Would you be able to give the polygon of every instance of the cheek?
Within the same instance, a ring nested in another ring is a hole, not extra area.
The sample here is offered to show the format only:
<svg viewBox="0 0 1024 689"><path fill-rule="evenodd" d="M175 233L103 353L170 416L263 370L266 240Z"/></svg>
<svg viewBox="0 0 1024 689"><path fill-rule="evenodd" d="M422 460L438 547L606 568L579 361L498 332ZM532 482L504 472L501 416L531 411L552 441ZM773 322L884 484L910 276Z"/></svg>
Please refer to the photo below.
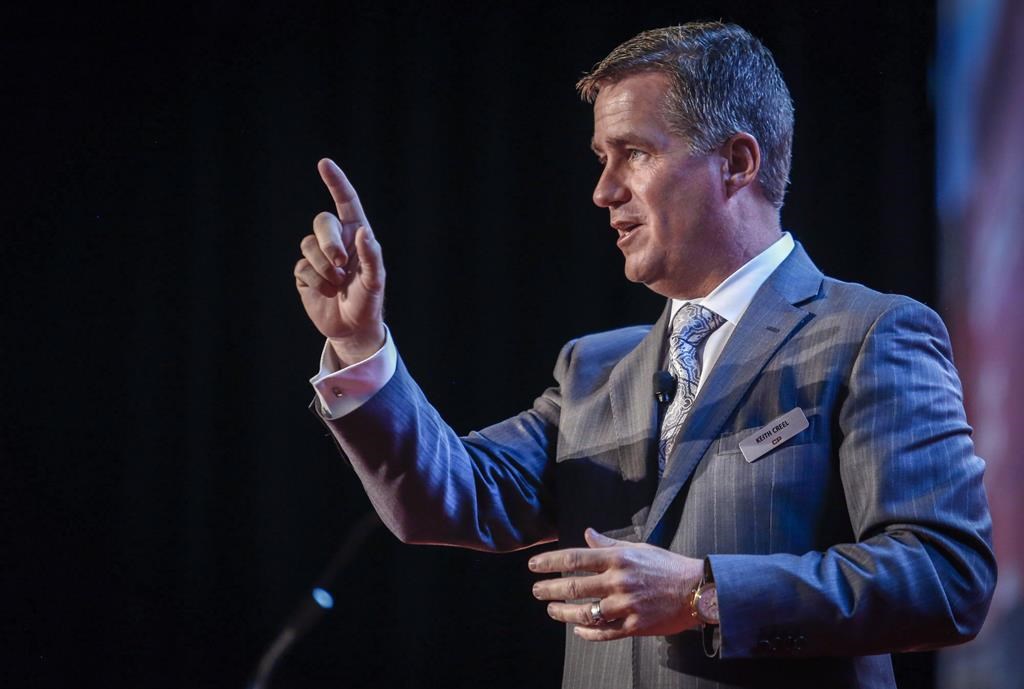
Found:
<svg viewBox="0 0 1024 689"><path fill-rule="evenodd" d="M651 220L662 225L670 218L677 213L680 205L680 188L671 184L669 180L651 180L648 184L636 185L634 194L645 207L646 213Z"/></svg>
<svg viewBox="0 0 1024 689"><path fill-rule="evenodd" d="M720 202L717 196L720 191L706 176L701 175L679 181L668 207L675 220L683 225L704 225Z"/></svg>

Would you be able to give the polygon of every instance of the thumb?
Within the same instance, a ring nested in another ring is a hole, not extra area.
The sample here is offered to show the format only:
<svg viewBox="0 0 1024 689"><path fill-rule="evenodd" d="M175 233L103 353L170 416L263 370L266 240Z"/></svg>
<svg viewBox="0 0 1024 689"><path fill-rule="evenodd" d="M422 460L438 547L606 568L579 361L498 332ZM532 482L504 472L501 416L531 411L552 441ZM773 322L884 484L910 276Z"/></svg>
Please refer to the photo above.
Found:
<svg viewBox="0 0 1024 689"><path fill-rule="evenodd" d="M592 528L586 528L584 535L585 540L589 547L594 548L599 548L610 547L618 545L625 545L624 542L606 536L598 532Z"/></svg>
<svg viewBox="0 0 1024 689"><path fill-rule="evenodd" d="M381 292L384 286L384 270L381 247L374 236L372 230L366 225L361 225L357 230L355 238L356 249L360 264L363 284L370 292Z"/></svg>

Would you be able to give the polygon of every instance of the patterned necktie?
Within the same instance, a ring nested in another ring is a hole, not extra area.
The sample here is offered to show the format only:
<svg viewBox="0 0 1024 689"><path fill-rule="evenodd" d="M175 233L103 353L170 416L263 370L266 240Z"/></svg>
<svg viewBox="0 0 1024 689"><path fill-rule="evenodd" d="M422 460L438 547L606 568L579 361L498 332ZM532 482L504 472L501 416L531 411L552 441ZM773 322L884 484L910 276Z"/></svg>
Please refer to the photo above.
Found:
<svg viewBox="0 0 1024 689"><path fill-rule="evenodd" d="M701 373L701 361L698 352L699 347L708 336L724 323L724 319L705 307L690 302L679 309L672 321L672 334L670 338L670 368L677 381L676 392L663 418L659 444L659 476L663 475L680 429L694 402Z"/></svg>

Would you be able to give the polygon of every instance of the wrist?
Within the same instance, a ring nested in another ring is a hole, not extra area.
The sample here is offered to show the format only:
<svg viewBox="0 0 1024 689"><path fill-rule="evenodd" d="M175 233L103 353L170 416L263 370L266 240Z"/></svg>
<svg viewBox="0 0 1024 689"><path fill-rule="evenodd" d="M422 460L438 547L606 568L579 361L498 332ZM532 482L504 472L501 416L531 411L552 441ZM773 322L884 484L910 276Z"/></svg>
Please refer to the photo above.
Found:
<svg viewBox="0 0 1024 689"><path fill-rule="evenodd" d="M343 337L329 337L328 341L332 350L337 358L341 368L359 363L369 358L378 352L384 345L386 341L386 333L382 322L366 332L356 333Z"/></svg>

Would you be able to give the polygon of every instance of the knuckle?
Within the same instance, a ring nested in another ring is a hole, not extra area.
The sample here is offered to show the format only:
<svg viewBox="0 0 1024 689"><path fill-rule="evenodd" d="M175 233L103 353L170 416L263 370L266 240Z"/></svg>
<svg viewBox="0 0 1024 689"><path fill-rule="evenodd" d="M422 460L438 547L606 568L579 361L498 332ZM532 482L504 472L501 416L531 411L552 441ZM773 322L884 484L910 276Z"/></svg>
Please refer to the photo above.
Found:
<svg viewBox="0 0 1024 689"><path fill-rule="evenodd" d="M300 249L303 253L307 253L310 250L318 246L317 238L313 235L306 235L300 242Z"/></svg>
<svg viewBox="0 0 1024 689"><path fill-rule="evenodd" d="M575 579L569 579L566 583L566 599L572 600L580 598L579 591L579 582Z"/></svg>

